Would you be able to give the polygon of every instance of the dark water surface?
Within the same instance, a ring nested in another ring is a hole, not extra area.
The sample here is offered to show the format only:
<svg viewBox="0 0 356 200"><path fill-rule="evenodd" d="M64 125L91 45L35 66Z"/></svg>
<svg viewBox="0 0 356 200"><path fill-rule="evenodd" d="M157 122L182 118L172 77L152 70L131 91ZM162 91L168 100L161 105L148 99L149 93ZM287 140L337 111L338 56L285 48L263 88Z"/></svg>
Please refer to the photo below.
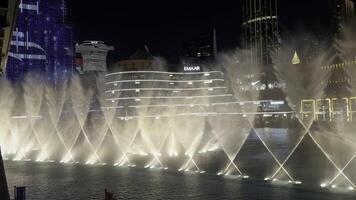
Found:
<svg viewBox="0 0 356 200"><path fill-rule="evenodd" d="M5 161L5 165L9 187L13 197L12 186L27 186L27 194L28 200L75 200L98 199L104 199L104 188L115 193L118 199L197 199L205 200L228 199L251 200L257 199L266 200L305 200L309 199L326 200L355 200L356 196L351 193L333 193L326 190L305 188L302 186L283 186L272 185L266 182L251 180L242 180L230 178L225 178L210 174L187 174L174 172L131 168L120 168L109 166L93 166L71 165L64 165L56 163L44 163L22 162Z"/></svg>

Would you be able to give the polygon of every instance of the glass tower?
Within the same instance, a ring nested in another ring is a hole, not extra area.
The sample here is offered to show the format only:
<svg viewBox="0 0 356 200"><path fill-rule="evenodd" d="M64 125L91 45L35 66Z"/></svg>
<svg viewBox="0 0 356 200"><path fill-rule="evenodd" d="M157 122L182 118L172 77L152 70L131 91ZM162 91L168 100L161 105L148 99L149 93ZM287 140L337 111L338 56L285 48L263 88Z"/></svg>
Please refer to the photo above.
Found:
<svg viewBox="0 0 356 200"><path fill-rule="evenodd" d="M265 66L271 65L272 63L270 55L270 50L278 47L279 30L278 25L277 0L243 0L243 19L242 28L243 44L244 48L248 49L252 49L253 52L251 56L252 64L255 64Z"/></svg>

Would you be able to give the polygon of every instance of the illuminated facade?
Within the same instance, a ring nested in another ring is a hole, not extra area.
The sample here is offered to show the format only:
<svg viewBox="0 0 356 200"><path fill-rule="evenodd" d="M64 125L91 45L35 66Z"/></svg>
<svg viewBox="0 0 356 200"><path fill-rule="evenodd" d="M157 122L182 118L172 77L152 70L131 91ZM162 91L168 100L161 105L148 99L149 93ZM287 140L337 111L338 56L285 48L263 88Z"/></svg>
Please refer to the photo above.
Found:
<svg viewBox="0 0 356 200"><path fill-rule="evenodd" d="M268 66L272 64L272 61L270 55L270 50L278 48L279 40L278 15L277 8L277 0L243 0L243 21L242 26L243 44L244 48L248 49L252 49L253 53L251 57L252 63L253 64L264 66Z"/></svg>
<svg viewBox="0 0 356 200"><path fill-rule="evenodd" d="M248 92L251 90L256 90L260 91L260 99L268 99L283 100L284 96L282 89L286 85L282 82L278 81L274 74L272 65L271 51L276 50L279 46L279 42L278 5L278 0L243 0L242 9L243 13L242 24L242 40L243 48L246 49L251 50L250 58L249 60L251 67L262 68L261 73L259 74L246 75L253 77L242 81L240 88L240 90ZM282 108L275 110L283 110Z"/></svg>
<svg viewBox="0 0 356 200"><path fill-rule="evenodd" d="M345 62L330 64L331 65L322 66L322 69L325 70L334 70L332 71L342 70L347 67L356 67L356 59L354 60ZM333 79L326 80L328 81L328 84L332 84L347 83L353 80L355 80L356 77L352 77L344 75L338 77L334 76Z"/></svg>
<svg viewBox="0 0 356 200"><path fill-rule="evenodd" d="M129 120L139 118L156 118L156 119L168 117L202 117L226 115L240 115L244 117L248 115L256 115L258 119L264 119L269 118L273 120L286 119L292 112L286 111L284 112L280 109L286 102L278 100L269 100L243 101L233 95L225 80L225 74L221 71L183 72L152 71L139 71L119 71L106 74L105 79L106 109L117 109L116 113L121 120Z"/></svg>
<svg viewBox="0 0 356 200"><path fill-rule="evenodd" d="M300 113L302 118L311 118L316 121L333 122L337 121L352 122L356 121L356 97L345 97L340 99L336 98L314 99L305 99L301 101Z"/></svg>
<svg viewBox="0 0 356 200"><path fill-rule="evenodd" d="M221 104L232 105L237 103L232 94L228 92L222 72L218 71L202 72L176 72L154 71L120 71L106 74L106 89L107 96L106 100L111 104L110 107L120 109L119 113L121 113L120 117L124 118L128 116L132 118L139 117L143 117L140 111L143 111L145 117L164 117L165 115L180 116L206 116L214 113L212 108Z"/></svg>
<svg viewBox="0 0 356 200"><path fill-rule="evenodd" d="M328 98L324 99L320 99L304 100L301 101L301 112L302 116L312 117L320 121L346 121L350 122L356 120L356 97L352 96L356 94L350 94L349 88L349 84L355 81L355 77L350 76L345 74L345 68L352 68L356 67L356 60L355 60L331 64L326 66L322 66L322 70L330 70L333 72L331 78L327 81L327 85L326 92Z"/></svg>
<svg viewBox="0 0 356 200"><path fill-rule="evenodd" d="M107 56L109 51L114 50L114 47L105 45L105 43L100 41L84 41L84 43L79 45L76 45L76 53L82 54L81 55L83 60L82 61L83 67L82 65L82 70L85 72L105 72L107 69Z"/></svg>
<svg viewBox="0 0 356 200"><path fill-rule="evenodd" d="M65 1L61 0L49 0L45 1L33 0L20 0L17 9L17 14L15 23L13 29L6 66L6 74L7 78L13 81L21 81L27 72L36 72L42 74L49 83L55 84L59 83L72 75L73 65L73 53L72 28L65 24L65 18L66 14Z"/></svg>

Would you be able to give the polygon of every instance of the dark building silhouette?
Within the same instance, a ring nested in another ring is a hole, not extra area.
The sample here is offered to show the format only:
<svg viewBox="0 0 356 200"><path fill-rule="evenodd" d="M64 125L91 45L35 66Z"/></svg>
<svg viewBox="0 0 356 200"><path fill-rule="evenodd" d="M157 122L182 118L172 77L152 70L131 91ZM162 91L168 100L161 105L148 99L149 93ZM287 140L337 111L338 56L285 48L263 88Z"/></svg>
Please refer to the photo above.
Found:
<svg viewBox="0 0 356 200"><path fill-rule="evenodd" d="M195 65L196 64L203 64L209 62L213 62L216 57L217 52L216 33L215 29L210 32L203 34L198 35L189 40L188 40L183 43L181 60L182 59L184 63L189 64Z"/></svg>
<svg viewBox="0 0 356 200"><path fill-rule="evenodd" d="M3 200L10 200L8 190L7 182L5 172L2 156L1 152L1 148L0 150L0 199Z"/></svg>
<svg viewBox="0 0 356 200"><path fill-rule="evenodd" d="M0 66L0 70L1 74L3 73L5 66L5 64L9 47L10 43L10 34L12 29L15 13L15 9L17 0L2 0L0 4L0 57L1 61Z"/></svg>
<svg viewBox="0 0 356 200"><path fill-rule="evenodd" d="M154 57L152 55L149 51L146 45L145 48L140 48L129 57L129 59L121 60L117 62L114 63L111 67L111 71L145 71L156 70L158 69L154 69L153 62Z"/></svg>

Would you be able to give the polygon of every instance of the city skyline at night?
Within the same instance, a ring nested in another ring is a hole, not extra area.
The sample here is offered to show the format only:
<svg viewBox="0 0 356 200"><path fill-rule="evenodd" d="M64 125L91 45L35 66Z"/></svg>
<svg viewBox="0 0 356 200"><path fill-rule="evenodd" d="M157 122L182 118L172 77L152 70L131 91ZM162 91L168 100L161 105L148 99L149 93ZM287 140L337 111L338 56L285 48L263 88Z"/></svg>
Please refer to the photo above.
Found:
<svg viewBox="0 0 356 200"><path fill-rule="evenodd" d="M242 0L233 2L223 1L142 1L14 0L0 2L0 121L0 200L83 199L178 199L301 200L356 200L356 33L355 0Z"/></svg>
<svg viewBox="0 0 356 200"><path fill-rule="evenodd" d="M238 3L227 2L222 2L218 4L211 2L192 2L182 1L178 4L170 4L158 2L141 2L139 8L132 3L128 2L120 4L102 4L98 5L93 1L87 1L84 10L79 2L68 2L68 7L69 11L68 20L73 23L75 33L74 37L77 42L81 42L85 40L104 40L108 43L118 48L110 55L112 61L123 58L127 58L139 48L145 45L147 45L152 53L163 57L174 63L178 63L181 51L184 46L184 42L192 39L197 35L203 34L216 28L216 37L218 50L219 52L243 46L243 36L242 32L243 14L242 1ZM299 29L313 32L317 35L324 34L329 28L328 22L331 20L330 6L329 1L320 0L314 1L300 0L302 1L278 1L278 7L279 23L281 35L289 35L290 33ZM112 25L106 23L104 19L116 19L116 23ZM113 10L121 10L117 13Z"/></svg>

